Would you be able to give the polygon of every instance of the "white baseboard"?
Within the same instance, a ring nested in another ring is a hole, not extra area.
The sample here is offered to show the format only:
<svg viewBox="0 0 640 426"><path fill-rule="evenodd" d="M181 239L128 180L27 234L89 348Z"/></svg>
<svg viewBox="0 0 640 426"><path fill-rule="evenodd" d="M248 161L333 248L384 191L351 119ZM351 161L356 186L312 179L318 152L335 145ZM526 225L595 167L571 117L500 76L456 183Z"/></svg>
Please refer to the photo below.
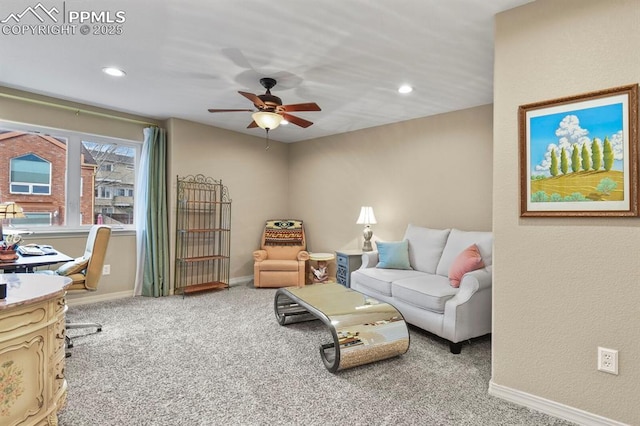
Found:
<svg viewBox="0 0 640 426"><path fill-rule="evenodd" d="M580 425L589 426L628 426L628 425L572 407L540 397L501 385L496 384L490 380L488 394L508 401L555 417L574 422Z"/></svg>
<svg viewBox="0 0 640 426"><path fill-rule="evenodd" d="M72 294L71 293L67 294L67 306L75 306L99 302L112 300L131 297L134 297L134 290L124 291L104 294L100 295ZM230 280L229 285L230 287L250 284L253 280L253 276L247 276L243 277L237 277Z"/></svg>
<svg viewBox="0 0 640 426"><path fill-rule="evenodd" d="M252 274L251 276L238 277L231 279L230 278L229 285L230 287L244 285L246 285L253 281L254 278Z"/></svg>
<svg viewBox="0 0 640 426"><path fill-rule="evenodd" d="M135 296L133 290L124 291L111 293L91 295L81 294L73 295L75 294L68 293L66 297L66 301L68 306L75 306L99 302L118 299L131 297Z"/></svg>

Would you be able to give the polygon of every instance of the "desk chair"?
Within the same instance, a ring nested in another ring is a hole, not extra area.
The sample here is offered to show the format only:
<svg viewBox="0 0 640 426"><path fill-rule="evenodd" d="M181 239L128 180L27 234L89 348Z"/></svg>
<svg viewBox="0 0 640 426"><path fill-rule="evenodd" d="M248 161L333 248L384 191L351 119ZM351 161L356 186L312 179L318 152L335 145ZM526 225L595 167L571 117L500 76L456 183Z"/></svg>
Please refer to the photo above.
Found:
<svg viewBox="0 0 640 426"><path fill-rule="evenodd" d="M94 225L90 230L83 256L76 259L63 265L53 273L72 278L72 283L68 289L69 292L90 291L96 291L102 274L108 244L111 234L111 228L105 225ZM92 328L96 328L98 332L102 331L102 325L98 323L72 323L66 322L66 329ZM73 344L70 338L66 336L67 347L72 348Z"/></svg>

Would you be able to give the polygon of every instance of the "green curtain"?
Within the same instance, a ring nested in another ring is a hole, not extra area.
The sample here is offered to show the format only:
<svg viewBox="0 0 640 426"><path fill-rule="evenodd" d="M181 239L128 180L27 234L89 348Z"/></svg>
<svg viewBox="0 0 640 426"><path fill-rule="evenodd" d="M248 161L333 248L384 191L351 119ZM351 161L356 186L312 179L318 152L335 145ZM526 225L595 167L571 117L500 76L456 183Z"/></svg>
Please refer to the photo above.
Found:
<svg viewBox="0 0 640 426"><path fill-rule="evenodd" d="M169 271L169 247L167 193L167 175L166 171L167 163L167 143L166 130L156 127L151 127L144 130L146 150L143 147L143 155L147 163L147 176L145 190L146 212L144 239L145 248L141 295L146 296L158 297L170 295Z"/></svg>

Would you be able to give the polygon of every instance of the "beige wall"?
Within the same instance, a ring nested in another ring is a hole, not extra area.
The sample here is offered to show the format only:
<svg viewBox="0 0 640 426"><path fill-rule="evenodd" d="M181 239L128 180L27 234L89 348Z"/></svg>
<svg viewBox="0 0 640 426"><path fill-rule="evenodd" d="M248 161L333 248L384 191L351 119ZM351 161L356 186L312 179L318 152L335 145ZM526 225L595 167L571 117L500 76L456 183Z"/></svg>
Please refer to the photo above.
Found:
<svg viewBox="0 0 640 426"><path fill-rule="evenodd" d="M143 141L142 129L149 126L141 123L118 120L98 115L85 113L81 111L91 111L98 114L117 115L127 119L156 124L161 124L158 121L142 117L121 113L77 103L69 102L62 100L16 90L0 86L0 120L11 121L93 134L137 141ZM48 103L65 106L72 109L58 108L47 105ZM29 102L15 98L26 98L40 103Z"/></svg>
<svg viewBox="0 0 640 426"><path fill-rule="evenodd" d="M112 233L105 259L105 264L110 266L111 274L101 276L97 291L93 292L78 291L70 293L68 297L70 304L85 303L102 299L108 299L117 297L124 297L133 295L133 288L136 272L136 252L135 231L117 231ZM40 235L36 234L24 238L27 243L50 244L58 250L72 257L83 256L86 244L87 233L74 233L62 235L58 234L48 235ZM50 267L55 269L59 265Z"/></svg>
<svg viewBox="0 0 640 426"><path fill-rule="evenodd" d="M355 223L362 205L372 205L378 224L372 226L374 238L389 241L401 239L408 223L435 228L455 227L467 230L491 230L492 166L492 105L487 105L465 110L291 144L290 151L289 176L291 191L289 210L292 215L305 221L311 251L330 252L340 249L356 249L361 247L363 226Z"/></svg>
<svg viewBox="0 0 640 426"><path fill-rule="evenodd" d="M176 195L176 175L203 174L223 181L228 186L232 204L231 278L253 277L252 251L258 247L264 219L290 216L305 220L309 250L332 252L339 249L359 248L362 243L362 226L355 223L361 204L373 205L379 224L374 226L374 237L388 240L401 239L408 222L433 227L457 227L463 229L491 230L492 128L492 106L486 106L319 139L287 144L271 141L271 148L266 152L263 135L254 137L179 119L172 119L168 121L170 191L169 195L170 229L175 229ZM175 238L172 230L170 250L174 258Z"/></svg>
<svg viewBox="0 0 640 426"><path fill-rule="evenodd" d="M316 251L358 248L362 246L362 226L355 223L361 205L373 205L379 223L373 226L375 239L394 240L401 238L408 223L433 227L489 230L491 225L492 106L486 106L293 144L271 141L268 152L261 132L254 137L179 119L168 119L168 155L170 251L173 260L175 247L176 175L202 174L221 180L228 187L232 203L231 279L253 276L252 251L258 247L264 219L289 216L303 219L306 224L310 249ZM113 120L0 97L0 119L15 121L136 140L140 140L144 125ZM120 236L116 232L106 260L112 264L112 274L103 278L98 295L131 291L135 278L135 237L132 232ZM82 252L86 236L64 237L51 236L33 236L40 242L49 243L72 255ZM103 110L3 88L2 92L107 113ZM172 285L174 266L171 262Z"/></svg>
<svg viewBox="0 0 640 426"><path fill-rule="evenodd" d="M265 140L261 131L257 130L255 137L178 119L172 119L168 122L170 191L168 195L170 218L171 251L173 260L175 248L176 186L176 176L200 174L222 181L228 188L232 202L231 231L231 278L253 276L253 263L252 252L259 247L261 234L266 218L287 216L287 201L289 197L288 179L288 145L271 140L269 151L265 150Z"/></svg>
<svg viewBox="0 0 640 426"><path fill-rule="evenodd" d="M496 36L494 132L493 225L495 235L494 282L493 383L623 422L640 425L638 398L640 394L640 284L640 219L609 218L519 218L517 109L519 105L640 82L640 64L638 53L640 42L640 6L637 1L565 0L539 0L526 6L498 15ZM598 346L620 350L620 374L615 376L596 371L596 351Z"/></svg>

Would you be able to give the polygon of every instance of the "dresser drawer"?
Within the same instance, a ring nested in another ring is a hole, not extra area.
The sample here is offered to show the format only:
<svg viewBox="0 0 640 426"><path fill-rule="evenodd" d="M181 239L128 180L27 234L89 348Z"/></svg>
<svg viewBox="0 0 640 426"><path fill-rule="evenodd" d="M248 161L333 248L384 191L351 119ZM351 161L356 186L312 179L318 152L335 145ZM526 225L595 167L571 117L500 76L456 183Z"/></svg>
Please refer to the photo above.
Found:
<svg viewBox="0 0 640 426"><path fill-rule="evenodd" d="M347 268L343 267L338 267L337 272L337 277L340 278L346 278L348 272Z"/></svg>
<svg viewBox="0 0 640 426"><path fill-rule="evenodd" d="M66 312L67 307L66 302L66 298L63 296L52 301L53 305L53 312L54 316L59 314L62 312Z"/></svg>
<svg viewBox="0 0 640 426"><path fill-rule="evenodd" d="M337 271L336 275L338 283L350 288L350 273L359 268L361 264L362 252L357 250L347 250L343 252L337 251L336 254Z"/></svg>
<svg viewBox="0 0 640 426"><path fill-rule="evenodd" d="M58 400L66 390L67 386L65 375L65 359L63 358L55 363L52 368L52 373L53 381L51 382L52 388L51 390L55 400Z"/></svg>
<svg viewBox="0 0 640 426"><path fill-rule="evenodd" d="M52 340L53 348L52 357L58 357L62 353L64 353L65 339L66 333L66 329L65 318L61 316L52 327L52 334L53 332Z"/></svg>
<svg viewBox="0 0 640 426"><path fill-rule="evenodd" d="M25 334L47 326L47 302L36 305L12 310L4 315L0 318L0 340L9 339L17 335Z"/></svg>

